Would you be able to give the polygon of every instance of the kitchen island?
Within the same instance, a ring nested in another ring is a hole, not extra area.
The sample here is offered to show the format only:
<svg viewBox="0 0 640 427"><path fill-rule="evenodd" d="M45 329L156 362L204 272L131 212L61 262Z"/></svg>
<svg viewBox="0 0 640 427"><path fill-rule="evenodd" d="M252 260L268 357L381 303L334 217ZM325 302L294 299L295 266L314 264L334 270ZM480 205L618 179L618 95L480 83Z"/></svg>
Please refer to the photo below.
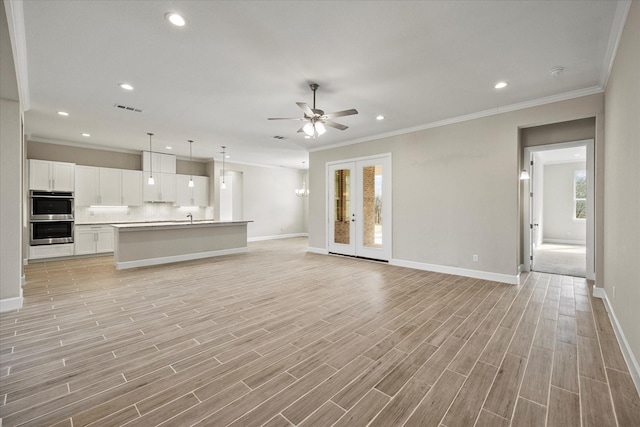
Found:
<svg viewBox="0 0 640 427"><path fill-rule="evenodd" d="M167 222L156 222L113 224L114 232L114 258L116 269L123 269L182 261L247 252L247 224L253 221L216 221L211 220L188 222L183 221Z"/></svg>

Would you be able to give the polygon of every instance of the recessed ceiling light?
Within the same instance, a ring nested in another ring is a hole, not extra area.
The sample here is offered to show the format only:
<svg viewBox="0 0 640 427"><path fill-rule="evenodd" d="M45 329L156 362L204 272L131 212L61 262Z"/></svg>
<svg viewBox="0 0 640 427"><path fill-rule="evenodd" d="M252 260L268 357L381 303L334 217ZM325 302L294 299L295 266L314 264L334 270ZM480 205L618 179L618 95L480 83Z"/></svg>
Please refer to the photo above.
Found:
<svg viewBox="0 0 640 427"><path fill-rule="evenodd" d="M575 156L573 157L581 157L581 154L577 153L573 155Z"/></svg>
<svg viewBox="0 0 640 427"><path fill-rule="evenodd" d="M169 12L165 14L165 18L171 23L176 26L183 27L186 23L186 21L184 17L177 13L173 12Z"/></svg>
<svg viewBox="0 0 640 427"><path fill-rule="evenodd" d="M88 133L82 133L81 135L84 137L89 137L92 136Z"/></svg>
<svg viewBox="0 0 640 427"><path fill-rule="evenodd" d="M127 83L120 83L119 86L123 89L130 91L134 89L133 86Z"/></svg>
<svg viewBox="0 0 640 427"><path fill-rule="evenodd" d="M382 115L378 115L376 118L376 120L381 121L382 119L383 121L385 117Z"/></svg>
<svg viewBox="0 0 640 427"><path fill-rule="evenodd" d="M173 149L172 148L171 146L166 146L165 148L169 150Z"/></svg>
<svg viewBox="0 0 640 427"><path fill-rule="evenodd" d="M225 158L228 158L226 159L230 158L230 155L225 155Z"/></svg>
<svg viewBox="0 0 640 427"><path fill-rule="evenodd" d="M69 113L64 111L58 111L58 115L65 116L69 116Z"/></svg>
<svg viewBox="0 0 640 427"><path fill-rule="evenodd" d="M495 84L494 88L499 89L506 87L509 84L506 82L497 82L499 83Z"/></svg>

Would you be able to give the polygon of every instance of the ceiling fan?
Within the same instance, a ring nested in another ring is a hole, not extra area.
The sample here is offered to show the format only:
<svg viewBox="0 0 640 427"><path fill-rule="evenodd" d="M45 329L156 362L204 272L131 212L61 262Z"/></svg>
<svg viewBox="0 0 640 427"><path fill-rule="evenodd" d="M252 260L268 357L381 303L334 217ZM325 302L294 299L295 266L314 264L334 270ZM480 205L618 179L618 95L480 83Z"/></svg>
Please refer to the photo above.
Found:
<svg viewBox="0 0 640 427"><path fill-rule="evenodd" d="M320 86L313 82L310 87L313 92L313 108L310 108L306 103L300 102L296 103L300 109L304 112L304 118L268 118L268 120L291 120L306 121L308 122L297 131L303 132L310 137L320 136L326 132L325 125L341 130L345 130L349 127L333 121L332 118L358 114L357 109L351 109L330 113L326 113L322 110L316 108L316 91Z"/></svg>

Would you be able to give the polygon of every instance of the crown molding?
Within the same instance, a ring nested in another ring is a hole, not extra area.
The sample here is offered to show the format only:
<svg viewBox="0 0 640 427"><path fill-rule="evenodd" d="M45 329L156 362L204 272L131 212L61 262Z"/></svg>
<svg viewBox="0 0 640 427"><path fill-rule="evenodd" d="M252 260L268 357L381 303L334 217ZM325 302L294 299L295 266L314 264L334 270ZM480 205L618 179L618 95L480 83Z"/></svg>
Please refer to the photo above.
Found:
<svg viewBox="0 0 640 427"><path fill-rule="evenodd" d="M5 0L4 4L7 20L9 33L12 46L12 51L20 100L23 112L29 110L31 106L30 99L27 60L27 52L26 37L24 21L24 9L22 1L9 0Z"/></svg>
<svg viewBox="0 0 640 427"><path fill-rule="evenodd" d="M568 100L600 93L604 92L603 88L599 86L593 86L591 87L523 102L495 108L465 115L458 116L418 126L403 129L395 131L357 139L341 143L307 149L310 152L322 151L346 146L375 140L397 136L439 127L496 115L557 102Z"/></svg>
<svg viewBox="0 0 640 427"><path fill-rule="evenodd" d="M601 87L606 88L613 65L618 46L623 32L625 23L632 3L631 0L622 0L617 3L616 9L603 62L601 69L600 82Z"/></svg>

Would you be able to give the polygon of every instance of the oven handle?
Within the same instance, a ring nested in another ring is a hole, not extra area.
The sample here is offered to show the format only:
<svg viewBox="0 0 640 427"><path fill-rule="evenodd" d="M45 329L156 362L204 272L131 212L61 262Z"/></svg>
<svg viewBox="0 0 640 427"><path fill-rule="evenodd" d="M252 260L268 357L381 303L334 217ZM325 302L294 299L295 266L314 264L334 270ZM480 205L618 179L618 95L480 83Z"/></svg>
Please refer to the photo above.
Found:
<svg viewBox="0 0 640 427"><path fill-rule="evenodd" d="M45 192L31 191L30 197L33 199L36 198L45 198L64 199L68 199L73 200L74 196L73 192L63 192L57 193Z"/></svg>

